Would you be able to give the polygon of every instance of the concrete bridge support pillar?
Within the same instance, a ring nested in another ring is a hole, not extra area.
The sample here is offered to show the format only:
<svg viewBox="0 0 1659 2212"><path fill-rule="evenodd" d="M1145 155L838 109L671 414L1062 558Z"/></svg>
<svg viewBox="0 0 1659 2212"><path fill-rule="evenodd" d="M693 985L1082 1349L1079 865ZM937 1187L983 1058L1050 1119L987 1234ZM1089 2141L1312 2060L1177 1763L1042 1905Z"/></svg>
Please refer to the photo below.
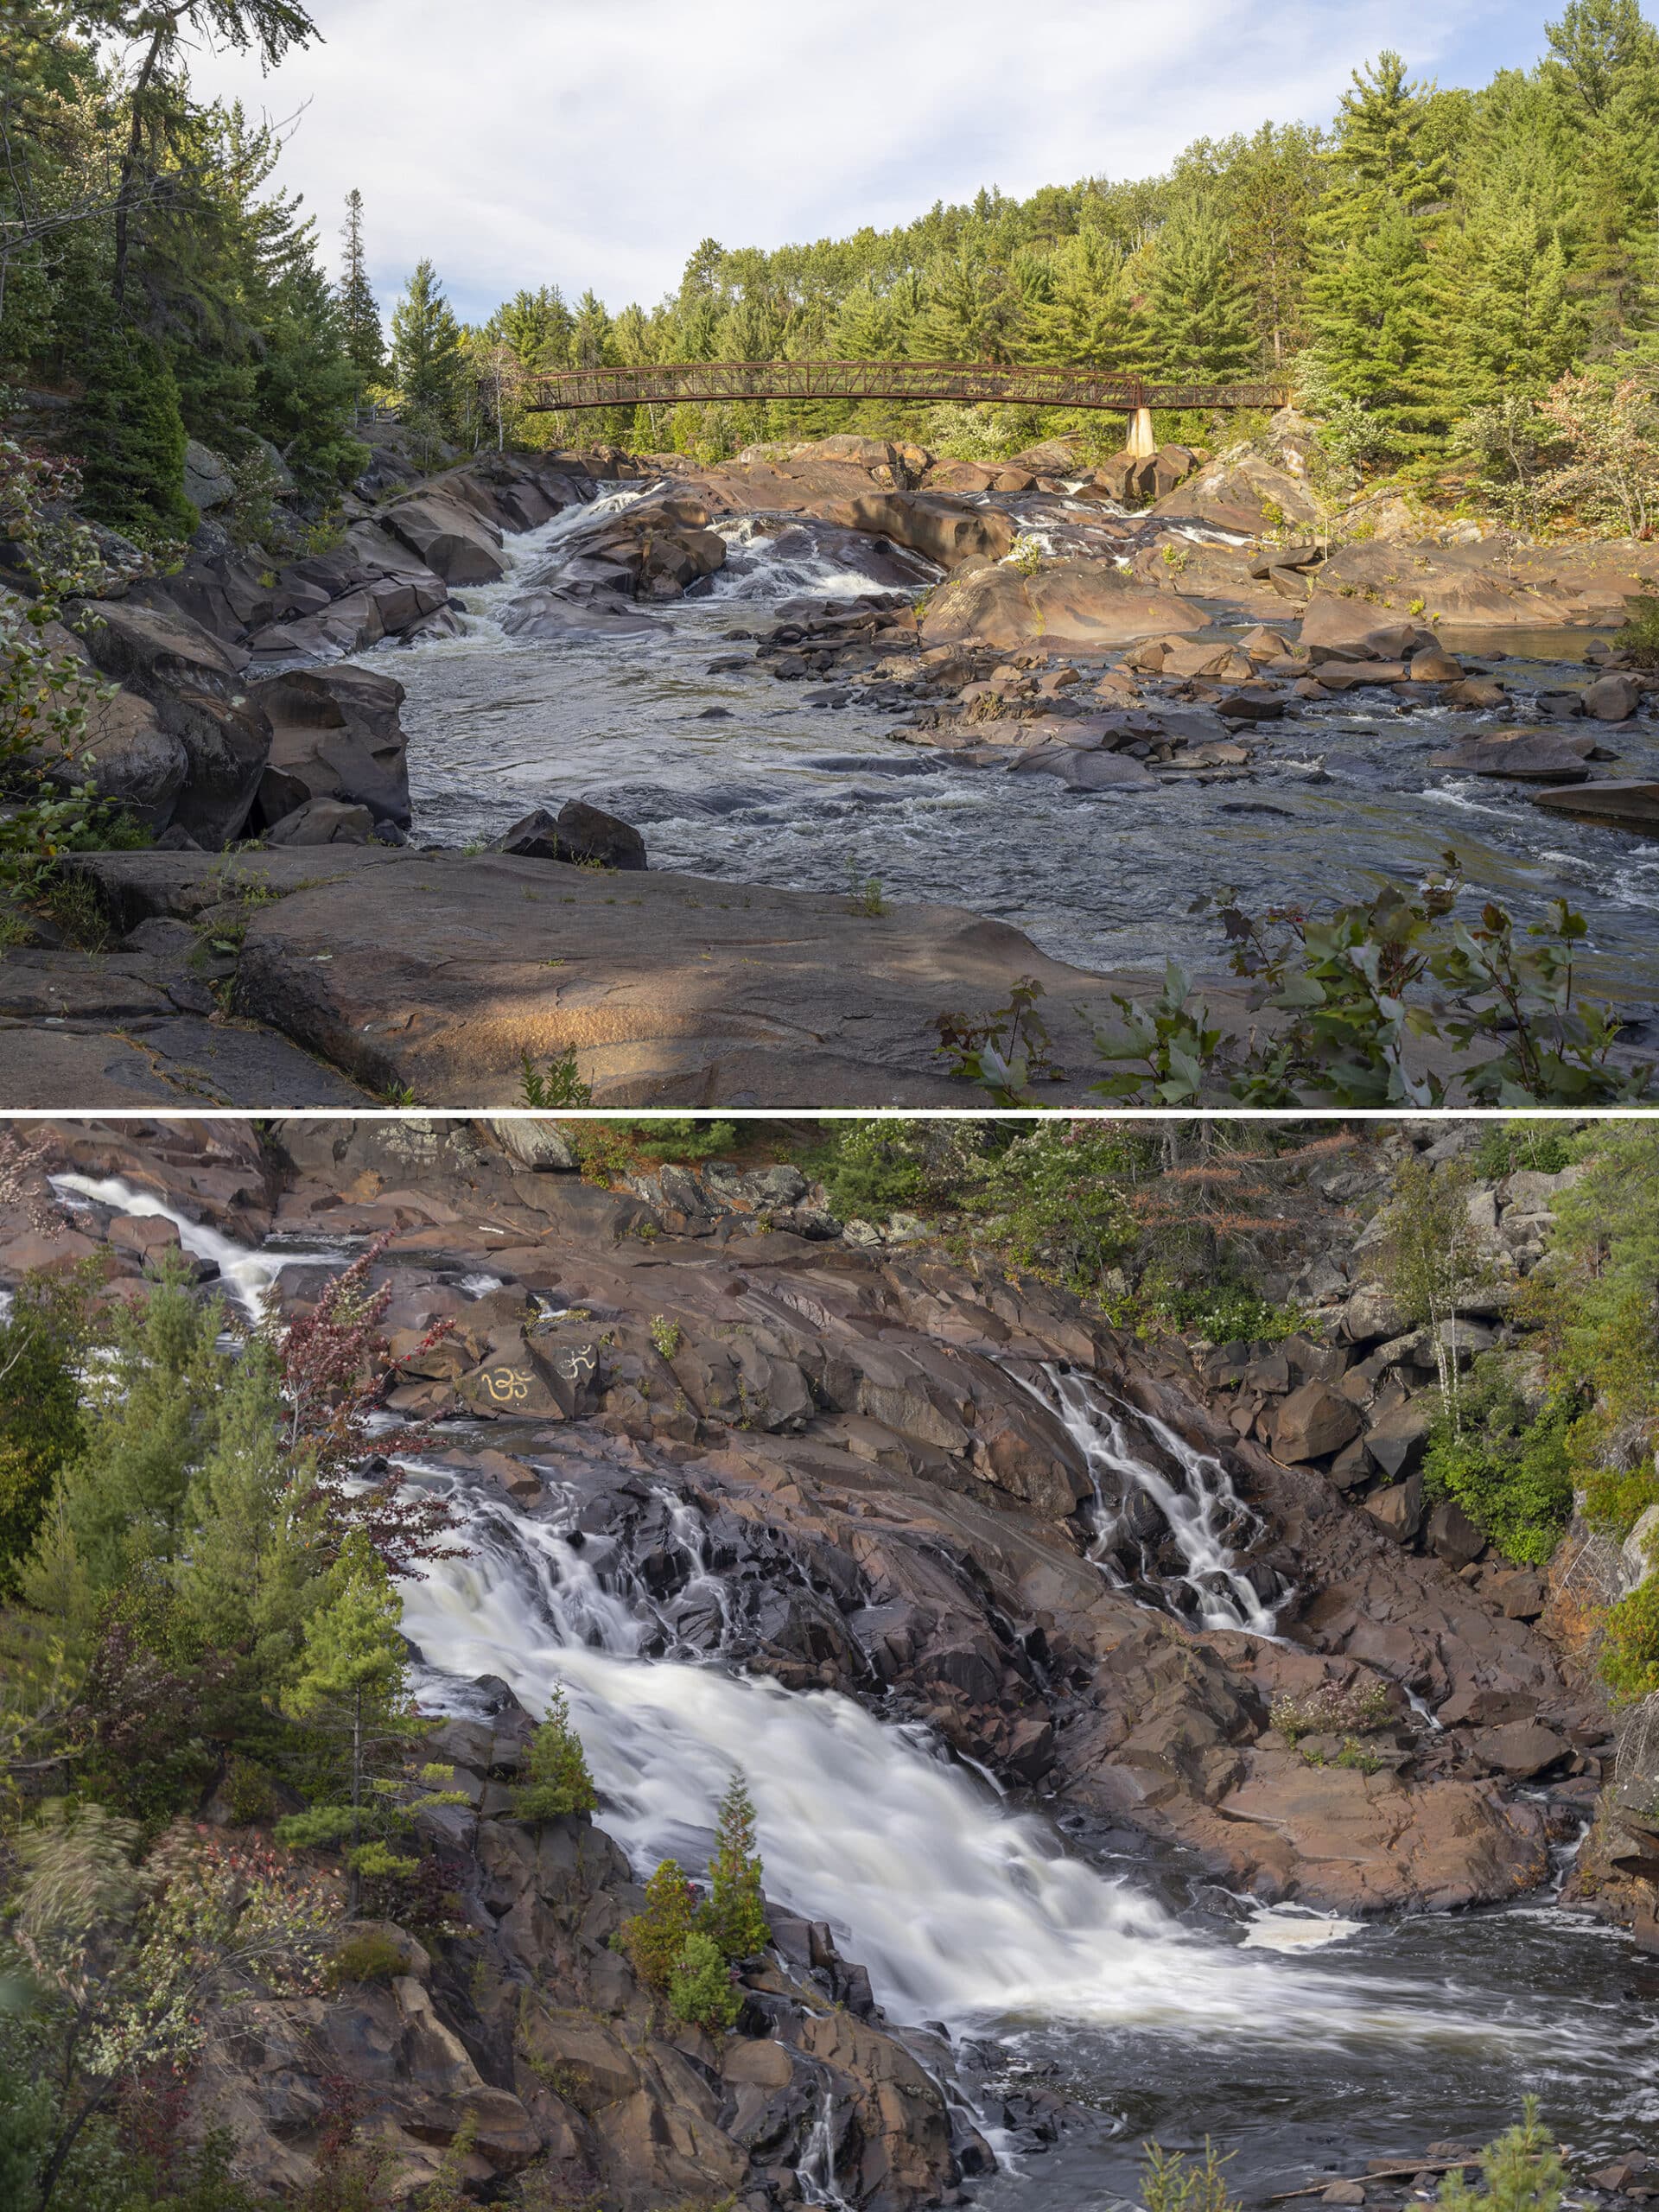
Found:
<svg viewBox="0 0 1659 2212"><path fill-rule="evenodd" d="M1153 423L1152 410L1147 407L1142 406L1135 410L1128 421L1125 450L1135 458L1149 458L1158 450Z"/></svg>

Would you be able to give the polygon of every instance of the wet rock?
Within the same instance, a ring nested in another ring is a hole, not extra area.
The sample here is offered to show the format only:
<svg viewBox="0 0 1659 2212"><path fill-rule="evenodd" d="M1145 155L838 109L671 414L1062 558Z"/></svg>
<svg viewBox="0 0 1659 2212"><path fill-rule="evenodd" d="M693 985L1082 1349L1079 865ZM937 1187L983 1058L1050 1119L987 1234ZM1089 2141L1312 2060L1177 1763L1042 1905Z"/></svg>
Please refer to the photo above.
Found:
<svg viewBox="0 0 1659 2212"><path fill-rule="evenodd" d="M1595 738L1563 732L1524 730L1468 739L1451 751L1433 756L1428 765L1433 769L1554 785L1586 780L1591 772L1589 760L1597 748Z"/></svg>
<svg viewBox="0 0 1659 2212"><path fill-rule="evenodd" d="M1532 793L1533 803L1552 812L1596 825L1649 835L1659 830L1659 782L1629 779L1610 779L1569 788L1549 788Z"/></svg>
<svg viewBox="0 0 1659 2212"><path fill-rule="evenodd" d="M500 529L464 507L458 499L435 489L395 503L382 512L381 524L447 584L490 583L499 581L505 571L499 555Z"/></svg>
<svg viewBox="0 0 1659 2212"><path fill-rule="evenodd" d="M645 870L648 865L645 842L638 830L586 802L573 799L562 807L556 817L538 807L497 839L491 849L518 857L548 860L621 870Z"/></svg>
<svg viewBox="0 0 1659 2212"><path fill-rule="evenodd" d="M1605 722L1623 722L1637 713L1643 696L1643 685L1636 677L1624 673L1609 673L1587 684L1580 696L1580 709L1584 714Z"/></svg>

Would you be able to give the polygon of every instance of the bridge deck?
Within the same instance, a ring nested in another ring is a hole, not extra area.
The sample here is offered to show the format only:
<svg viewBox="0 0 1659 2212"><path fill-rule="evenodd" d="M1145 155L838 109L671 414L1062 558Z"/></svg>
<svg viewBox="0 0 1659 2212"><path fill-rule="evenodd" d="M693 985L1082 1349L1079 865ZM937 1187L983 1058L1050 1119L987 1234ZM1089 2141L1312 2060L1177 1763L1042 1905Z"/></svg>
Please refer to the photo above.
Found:
<svg viewBox="0 0 1659 2212"><path fill-rule="evenodd" d="M528 411L582 410L618 406L758 399L880 398L959 401L1134 413L1141 409L1272 409L1287 404L1287 388L1268 384L1149 383L1135 377L1099 372L1086 368L924 362L825 360L661 364L567 372L539 378Z"/></svg>

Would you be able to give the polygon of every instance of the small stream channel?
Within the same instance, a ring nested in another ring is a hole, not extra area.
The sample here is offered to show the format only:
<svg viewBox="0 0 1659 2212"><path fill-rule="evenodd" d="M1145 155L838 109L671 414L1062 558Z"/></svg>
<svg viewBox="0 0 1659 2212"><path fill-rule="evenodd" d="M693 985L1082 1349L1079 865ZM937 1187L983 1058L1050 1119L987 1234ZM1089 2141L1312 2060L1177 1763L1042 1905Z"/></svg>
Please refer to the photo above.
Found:
<svg viewBox="0 0 1659 2212"><path fill-rule="evenodd" d="M500 630L499 612L597 511L627 505L645 486L618 486L505 545L509 573L499 585L464 590L463 634L411 647L381 646L368 659L404 682L416 839L454 845L493 838L533 806L583 796L632 822L645 834L653 867L820 892L844 890L851 866L895 899L957 904L1022 927L1047 954L1089 968L1157 965L1171 952L1211 973L1223 965L1213 923L1186 912L1198 894L1236 884L1248 906L1369 895L1383 875L1412 880L1454 845L1478 897L1495 896L1528 920L1563 893L1587 915L1597 985L1630 1007L1652 1000L1659 908L1659 842L1547 817L1516 786L1429 770L1429 758L1497 718L1446 708L1406 709L1386 693L1321 703L1260 732L1266 754L1251 779L1205 785L1172 779L1154 794L1071 793L1049 777L969 770L890 737L897 715L856 703L823 709L753 665L708 675L709 660L743 650L726 632L769 628L782 601L802 594L848 596L876 588L820 557L779 559L740 521L721 526L733 552L707 594L651 611L660 626L639 634L512 641ZM1583 683L1586 632L1447 634L1445 640L1522 693ZM1659 743L1649 723L1608 733L1623 775L1659 775Z"/></svg>

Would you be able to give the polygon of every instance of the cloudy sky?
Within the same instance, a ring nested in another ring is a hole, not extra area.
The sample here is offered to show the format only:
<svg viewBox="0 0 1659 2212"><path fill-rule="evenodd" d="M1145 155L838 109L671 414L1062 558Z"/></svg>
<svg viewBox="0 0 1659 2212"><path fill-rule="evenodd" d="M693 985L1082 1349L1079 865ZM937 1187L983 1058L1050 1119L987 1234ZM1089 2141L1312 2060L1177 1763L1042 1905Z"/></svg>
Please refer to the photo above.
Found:
<svg viewBox="0 0 1659 2212"><path fill-rule="evenodd" d="M1389 43L1441 83L1478 82L1498 65L1530 64L1541 48L1548 0L1437 0L1433 9L1390 0L309 0L325 41L293 54L270 77L235 54L198 54L196 86L297 121L281 175L320 218L330 249L346 190L365 193L372 276L388 303L419 257L431 256L459 312L477 320L520 285L556 281L570 298L590 284L613 308L668 292L699 239L768 245L895 222L993 183L1013 194L1086 175L1155 173L1189 140L1275 120L1326 120L1353 65Z"/></svg>

